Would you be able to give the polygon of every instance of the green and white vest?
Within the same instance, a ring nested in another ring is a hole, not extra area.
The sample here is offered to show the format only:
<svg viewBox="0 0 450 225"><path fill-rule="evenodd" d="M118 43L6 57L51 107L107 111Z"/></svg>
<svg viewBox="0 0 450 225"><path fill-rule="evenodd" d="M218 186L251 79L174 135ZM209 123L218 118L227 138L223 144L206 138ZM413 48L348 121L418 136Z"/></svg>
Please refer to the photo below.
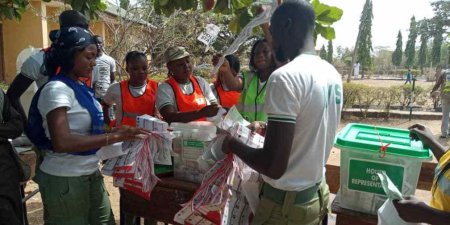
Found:
<svg viewBox="0 0 450 225"><path fill-rule="evenodd" d="M235 105L244 118L250 122L257 121L262 121L267 122L267 115L264 111L264 105L265 101L266 89L267 82L264 83L263 87L260 86L259 76L251 72L247 73L248 72L243 72L244 89L243 89L237 105Z"/></svg>

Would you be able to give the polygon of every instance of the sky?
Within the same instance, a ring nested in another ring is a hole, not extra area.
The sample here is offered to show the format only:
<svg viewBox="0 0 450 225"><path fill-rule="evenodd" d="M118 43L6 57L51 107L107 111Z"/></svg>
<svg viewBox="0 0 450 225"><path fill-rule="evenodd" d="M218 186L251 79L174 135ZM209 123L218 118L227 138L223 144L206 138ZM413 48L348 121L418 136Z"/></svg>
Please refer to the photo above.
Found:
<svg viewBox="0 0 450 225"><path fill-rule="evenodd" d="M373 7L372 34L372 42L374 48L378 46L388 47L390 50L394 50L397 38L398 31L401 30L403 38L403 47L405 47L407 42L408 32L411 18L414 14L416 21L425 18L430 18L434 16L429 0L372 0ZM333 41L333 46L336 47L340 45L344 47L354 48L358 31L359 21L365 0L320 0L322 3L339 7L344 11L341 20L335 23L334 26L336 33L336 37ZM320 48L324 43L326 47L327 41L321 38L317 42L316 48Z"/></svg>

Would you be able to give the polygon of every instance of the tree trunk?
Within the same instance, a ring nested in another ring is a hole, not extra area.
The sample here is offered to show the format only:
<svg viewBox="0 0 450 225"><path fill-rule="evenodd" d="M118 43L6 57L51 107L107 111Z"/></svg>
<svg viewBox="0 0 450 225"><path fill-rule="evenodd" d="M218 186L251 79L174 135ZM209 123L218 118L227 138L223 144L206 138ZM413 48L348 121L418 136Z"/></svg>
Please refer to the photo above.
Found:
<svg viewBox="0 0 450 225"><path fill-rule="evenodd" d="M354 71L354 67L356 60L356 55L359 42L360 35L360 31L359 30L355 45L352 58L352 62L350 67L350 71L348 76L347 79L347 83L350 83L351 79L352 76L353 78Z"/></svg>

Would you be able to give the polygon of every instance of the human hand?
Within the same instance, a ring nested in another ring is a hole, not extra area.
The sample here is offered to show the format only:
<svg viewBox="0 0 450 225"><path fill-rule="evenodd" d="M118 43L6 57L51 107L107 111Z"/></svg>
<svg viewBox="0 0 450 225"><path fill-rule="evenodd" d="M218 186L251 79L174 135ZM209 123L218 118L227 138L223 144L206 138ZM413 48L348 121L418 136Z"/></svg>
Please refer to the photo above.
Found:
<svg viewBox="0 0 450 225"><path fill-rule="evenodd" d="M433 134L429 128L423 125L419 124L415 124L408 128L410 131L410 137L415 140L419 140L423 142L425 148L426 147L431 147L433 142L435 141Z"/></svg>
<svg viewBox="0 0 450 225"><path fill-rule="evenodd" d="M120 127L115 127L111 129L112 140L123 141L134 140L139 139L143 139L150 135L150 132L142 128L133 127L129 126L118 126Z"/></svg>
<svg viewBox="0 0 450 225"><path fill-rule="evenodd" d="M230 141L234 138L231 135L227 134L224 139L222 143L222 148L221 148L223 153L227 154L231 152L232 152L229 145Z"/></svg>
<svg viewBox="0 0 450 225"><path fill-rule="evenodd" d="M212 104L214 105L209 105L202 108L199 112L202 116L203 117L212 117L216 115L217 115L218 112L220 108L217 104Z"/></svg>
<svg viewBox="0 0 450 225"><path fill-rule="evenodd" d="M248 128L254 132L259 134L263 136L265 136L266 129L267 125L267 123L262 121L255 121L248 125Z"/></svg>
<svg viewBox="0 0 450 225"><path fill-rule="evenodd" d="M226 60L225 58L223 63L219 68L219 73L224 73L231 72L231 69L229 63L227 59ZM212 64L215 66L217 65L219 61L222 56L221 54L217 54L215 55L214 55L212 60Z"/></svg>
<svg viewBox="0 0 450 225"><path fill-rule="evenodd" d="M429 206L415 197L413 196L409 196L411 197L407 197L403 200L393 200L393 204L397 211L399 215L404 221L412 223L419 223L424 222L427 217Z"/></svg>

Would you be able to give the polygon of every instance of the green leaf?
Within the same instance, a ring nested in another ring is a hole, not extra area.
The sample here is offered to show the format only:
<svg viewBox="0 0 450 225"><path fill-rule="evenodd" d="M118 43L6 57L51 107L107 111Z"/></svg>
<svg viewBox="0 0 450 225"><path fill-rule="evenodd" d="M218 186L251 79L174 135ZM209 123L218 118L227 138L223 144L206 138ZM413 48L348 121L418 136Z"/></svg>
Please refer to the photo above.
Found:
<svg viewBox="0 0 450 225"><path fill-rule="evenodd" d="M232 12L233 11L229 8L228 7L228 0L217 0L216 4L214 8L214 13L227 14L231 14Z"/></svg>
<svg viewBox="0 0 450 225"><path fill-rule="evenodd" d="M250 7L253 1L251 0L232 0L232 5L233 9L234 9L249 8L249 5Z"/></svg>
<svg viewBox="0 0 450 225"><path fill-rule="evenodd" d="M164 7L165 6L169 3L169 0L160 0L159 3L159 5Z"/></svg>
<svg viewBox="0 0 450 225"><path fill-rule="evenodd" d="M98 3L98 8L100 11L104 11L106 10L108 5L107 6L108 2L107 4L106 0L101 0L99 4Z"/></svg>
<svg viewBox="0 0 450 225"><path fill-rule="evenodd" d="M239 24L241 28L243 28L251 21L252 17L252 16L249 11L250 10L244 10L240 15L239 20Z"/></svg>
<svg viewBox="0 0 450 225"><path fill-rule="evenodd" d="M323 13L323 12L327 10L327 5L320 3L319 0L313 0L311 3L313 7L316 14L316 18L317 17Z"/></svg>
<svg viewBox="0 0 450 225"><path fill-rule="evenodd" d="M333 7L327 6L327 9L321 13L321 14L316 17L318 21L322 23L327 23L325 24L330 25L339 20L340 20L343 14L343 11L340 9L336 7Z"/></svg>
<svg viewBox="0 0 450 225"><path fill-rule="evenodd" d="M86 1L82 0L72 0L71 5L74 10L82 12L84 10L82 10L84 5L86 4Z"/></svg>
<svg viewBox="0 0 450 225"><path fill-rule="evenodd" d="M335 32L334 28L333 28L329 26L323 26L320 24L316 22L316 26L315 33L316 31L318 35L319 34L323 37L328 40L331 40L335 38Z"/></svg>
<svg viewBox="0 0 450 225"><path fill-rule="evenodd" d="M239 33L240 29L239 20L240 20L239 15L236 15L230 22L228 25L228 29L235 34Z"/></svg>

